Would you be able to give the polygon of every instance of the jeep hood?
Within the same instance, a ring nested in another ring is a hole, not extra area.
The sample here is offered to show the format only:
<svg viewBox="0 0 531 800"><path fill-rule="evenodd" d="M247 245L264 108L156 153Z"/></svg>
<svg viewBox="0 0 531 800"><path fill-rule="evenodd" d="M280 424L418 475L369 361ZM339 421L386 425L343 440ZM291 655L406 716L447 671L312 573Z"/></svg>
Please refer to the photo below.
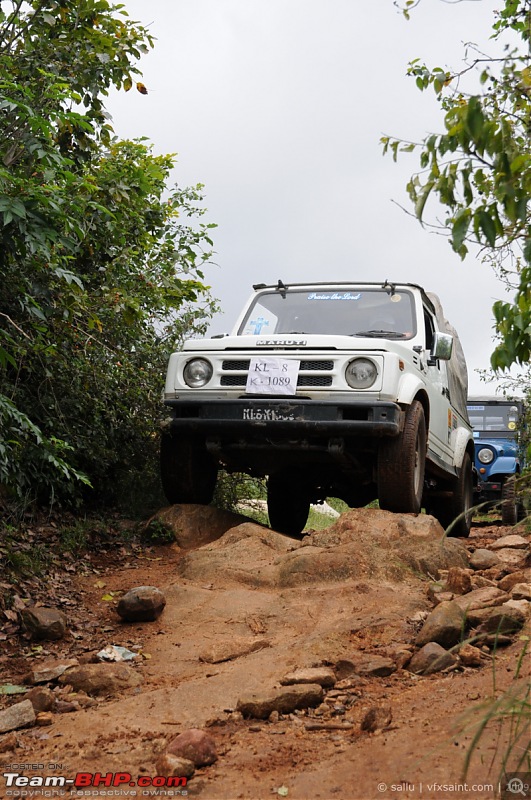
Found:
<svg viewBox="0 0 531 800"><path fill-rule="evenodd" d="M288 350L306 349L311 350L352 350L383 351L389 350L396 352L397 348L411 355L411 348L405 345L404 340L375 337L313 334L279 334L268 336L244 335L231 335L218 338L192 339L185 341L183 347L183 351L206 351L267 350L271 349Z"/></svg>

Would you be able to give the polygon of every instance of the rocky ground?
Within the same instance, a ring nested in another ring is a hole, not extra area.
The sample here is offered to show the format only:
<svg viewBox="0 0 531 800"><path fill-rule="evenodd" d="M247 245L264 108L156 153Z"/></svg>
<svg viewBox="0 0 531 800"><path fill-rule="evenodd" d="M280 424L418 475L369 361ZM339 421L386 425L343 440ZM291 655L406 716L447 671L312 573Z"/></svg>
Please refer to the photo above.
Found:
<svg viewBox="0 0 531 800"><path fill-rule="evenodd" d="M238 516L196 505L162 510L157 520L173 531L174 542L160 546L108 547L90 553L75 565L66 555L44 582L30 581L11 589L0 634L0 797L176 797L186 794L212 800L271 798L361 800L401 798L482 798L519 796L504 791L503 766L529 781L530 763L521 760L530 741L520 709L529 709L529 663L524 651L529 639L530 578L527 527L503 528L495 518L476 524L469 540L448 539L432 517L393 514L372 509L350 510L322 531L311 532L298 542ZM78 787L57 780L76 778Z"/></svg>

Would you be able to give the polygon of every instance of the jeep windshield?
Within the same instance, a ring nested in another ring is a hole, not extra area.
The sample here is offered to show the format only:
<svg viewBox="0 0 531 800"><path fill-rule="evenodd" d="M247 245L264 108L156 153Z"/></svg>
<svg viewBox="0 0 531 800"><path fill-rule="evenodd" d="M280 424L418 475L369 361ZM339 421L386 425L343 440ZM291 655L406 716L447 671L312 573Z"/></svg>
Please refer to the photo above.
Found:
<svg viewBox="0 0 531 800"><path fill-rule="evenodd" d="M407 291L391 291L384 289L321 287L315 289L275 289L259 293L246 315L238 331L238 335L305 334L327 334L392 339L410 339L417 333L412 294Z"/></svg>
<svg viewBox="0 0 531 800"><path fill-rule="evenodd" d="M514 437L517 431L519 416L519 409L517 405L512 403L502 403L474 402L467 405L470 422L474 430L474 435L477 439L481 433L496 437Z"/></svg>

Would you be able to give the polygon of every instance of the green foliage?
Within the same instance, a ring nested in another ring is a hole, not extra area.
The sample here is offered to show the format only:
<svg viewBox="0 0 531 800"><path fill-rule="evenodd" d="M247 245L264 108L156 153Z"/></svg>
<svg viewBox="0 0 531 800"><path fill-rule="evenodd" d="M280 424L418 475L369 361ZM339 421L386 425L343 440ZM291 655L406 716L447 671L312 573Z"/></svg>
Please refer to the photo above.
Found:
<svg viewBox="0 0 531 800"><path fill-rule="evenodd" d="M75 479L90 486L87 477L69 465L63 456L73 449L63 441L55 437L45 438L40 428L31 421L26 414L20 412L12 402L0 394L0 429L2 433L0 440L0 484L7 488L20 501L45 489L52 495L56 484L63 482L66 488L72 489Z"/></svg>
<svg viewBox="0 0 531 800"><path fill-rule="evenodd" d="M158 519L152 519L145 527L142 533L142 539L149 544L169 544L175 541L175 536L171 527Z"/></svg>
<svg viewBox="0 0 531 800"><path fill-rule="evenodd" d="M203 281L202 265L210 258L212 226L194 219L203 215L201 186L185 189L169 186L174 156L154 156L148 142L115 141L103 101L111 86L129 91L136 71L135 60L153 44L146 30L129 20L123 8L102 0L34 0L29 4L3 3L0 12L0 278L2 289L0 312L0 485L19 498L48 500L54 497L71 502L116 503L129 507L158 497L156 420L168 352L186 336L203 330L215 306Z"/></svg>
<svg viewBox="0 0 531 800"><path fill-rule="evenodd" d="M452 73L437 67L430 69L416 60L411 62L408 73L413 77L419 90L433 89L444 114L444 133L429 135L420 143L407 143L382 137L384 152L391 151L395 160L399 152L418 152L421 171L412 177L407 188L418 219L425 225L428 198L435 196L448 212L443 225L453 250L465 259L471 243L479 244L485 257L501 274L515 291L514 303L496 302L494 308L496 328L500 341L492 356L491 363L494 370L505 370L514 363L527 364L531 353L531 228L528 211L531 189L531 68L529 64L531 5L529 0L506 0L502 10L498 12L493 27L493 39L497 40L508 31L521 42L521 47L505 47L502 56L489 58L482 55L465 61L465 66L460 72ZM403 10L406 16L416 3L407 2ZM473 78L478 86L467 89Z"/></svg>
<svg viewBox="0 0 531 800"><path fill-rule="evenodd" d="M247 514L247 510L252 509L252 502L248 504L249 508L243 512L239 505L242 501L265 501L267 496L266 480L252 477L244 473L227 473L221 470L218 475L213 502L216 507L234 512ZM258 502L253 510L258 512L265 518L267 517L262 511Z"/></svg>
<svg viewBox="0 0 531 800"><path fill-rule="evenodd" d="M12 579L16 580L23 577L35 577L43 574L50 565L52 558L51 553L41 544L36 545L21 541L19 530L9 525L4 525L2 529L2 535L0 541L0 568L4 579ZM0 592L0 607L2 606L3 594Z"/></svg>

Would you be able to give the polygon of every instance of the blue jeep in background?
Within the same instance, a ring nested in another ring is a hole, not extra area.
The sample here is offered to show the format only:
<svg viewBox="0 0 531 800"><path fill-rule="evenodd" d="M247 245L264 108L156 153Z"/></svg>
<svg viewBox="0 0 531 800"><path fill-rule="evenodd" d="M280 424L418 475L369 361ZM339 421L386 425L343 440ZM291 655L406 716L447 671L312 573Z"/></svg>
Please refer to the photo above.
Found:
<svg viewBox="0 0 531 800"><path fill-rule="evenodd" d="M525 515L524 503L517 496L516 478L521 473L523 456L519 442L520 421L524 416L524 408L523 401L519 399L504 399L488 397L469 397L467 405L470 422L472 426L475 446L475 464L478 480L474 490L474 504L487 503L491 506L501 503L502 522L509 525L514 524Z"/></svg>

